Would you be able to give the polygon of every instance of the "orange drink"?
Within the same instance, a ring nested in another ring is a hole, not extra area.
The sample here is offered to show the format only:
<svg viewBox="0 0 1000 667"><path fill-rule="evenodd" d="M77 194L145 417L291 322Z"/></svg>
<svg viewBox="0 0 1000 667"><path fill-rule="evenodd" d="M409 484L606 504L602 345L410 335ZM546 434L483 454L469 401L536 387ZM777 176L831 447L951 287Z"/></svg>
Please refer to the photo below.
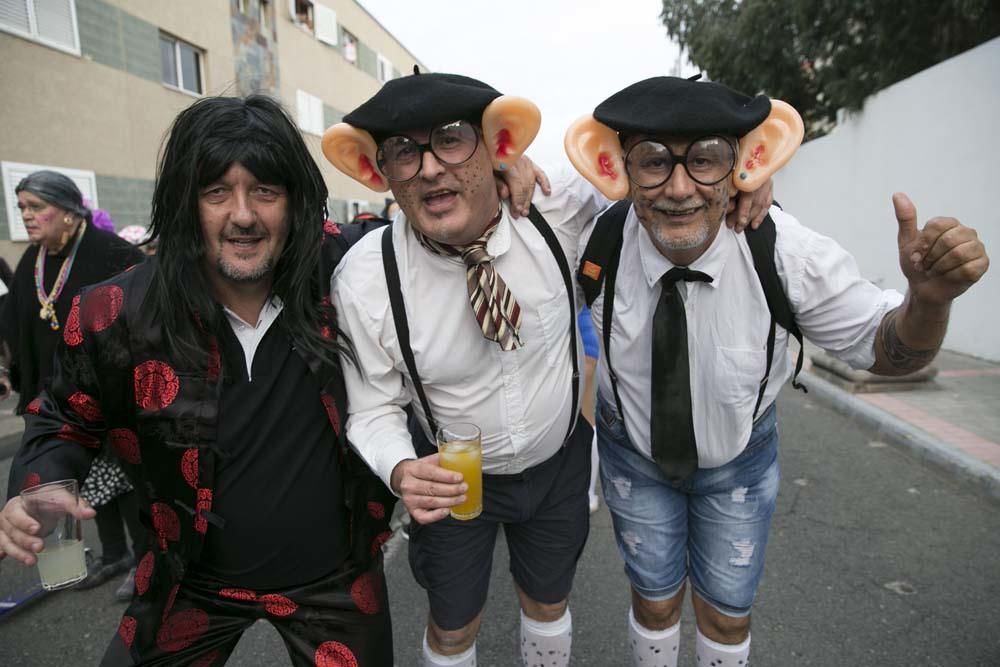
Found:
<svg viewBox="0 0 1000 667"><path fill-rule="evenodd" d="M460 520L472 520L482 513L482 463L480 431L475 425L459 423L445 426L440 429L438 435L439 463L443 468L461 473L468 488L465 502L451 508L451 517Z"/></svg>

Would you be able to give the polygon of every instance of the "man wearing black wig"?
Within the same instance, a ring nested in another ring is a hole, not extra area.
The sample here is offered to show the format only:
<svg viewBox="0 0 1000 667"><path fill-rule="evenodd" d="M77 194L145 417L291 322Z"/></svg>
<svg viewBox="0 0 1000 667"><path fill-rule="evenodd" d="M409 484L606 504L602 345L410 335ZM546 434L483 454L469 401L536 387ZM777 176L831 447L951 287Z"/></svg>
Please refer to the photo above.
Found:
<svg viewBox="0 0 1000 667"><path fill-rule="evenodd" d="M762 95L752 98L715 83L660 76L636 83L611 96L567 131L566 150L577 169L611 199L624 199L584 231L580 280L604 340L598 372L597 429L603 488L633 596L628 621L632 665L677 665L682 600L689 580L697 625L697 665L733 667L749 665L751 607L762 572L770 523L778 490L777 430L773 400L793 372L786 353L789 336L799 332L853 367L889 376L915 371L932 360L943 340L951 302L984 274L989 262L975 231L950 218L933 218L919 230L915 207L903 193L893 195L900 265L909 287L906 296L863 280L852 257L832 240L809 230L775 205L759 230L739 237L721 224L733 188L746 190L770 176L791 157L802 138L802 121L790 106ZM619 245L609 242L614 222Z"/></svg>
<svg viewBox="0 0 1000 667"><path fill-rule="evenodd" d="M138 563L134 595L101 664L224 664L244 630L260 618L272 623L284 640L294 665L393 665L392 640L381 559L394 498L347 446L342 426L346 408L340 358L352 356L339 332L327 292L330 274L342 253L337 225L323 222L327 189L293 122L273 99L253 97L202 99L177 116L163 149L153 200L151 236L160 243L157 258L80 293L68 314L54 382L29 412L23 446L12 468L11 499L0 515L0 553L32 565L41 546L37 523L25 515L16 494L26 480L35 483L84 476L103 438L110 440L135 485L153 548ZM91 517L92 510L76 507L78 517Z"/></svg>

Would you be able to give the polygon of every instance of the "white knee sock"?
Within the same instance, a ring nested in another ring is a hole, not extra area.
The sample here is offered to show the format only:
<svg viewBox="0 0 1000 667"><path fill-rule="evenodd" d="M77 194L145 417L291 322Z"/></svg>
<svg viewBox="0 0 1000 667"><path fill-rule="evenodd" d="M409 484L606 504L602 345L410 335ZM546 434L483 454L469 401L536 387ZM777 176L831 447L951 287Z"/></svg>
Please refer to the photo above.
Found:
<svg viewBox="0 0 1000 667"><path fill-rule="evenodd" d="M555 621L546 623L531 619L521 612L521 654L524 667L564 667L569 665L572 636L572 619L568 607L563 616Z"/></svg>
<svg viewBox="0 0 1000 667"><path fill-rule="evenodd" d="M448 656L438 654L432 650L428 644L426 630L425 630L422 649L423 657L423 667L476 667L476 646L475 642L465 651L459 654Z"/></svg>
<svg viewBox="0 0 1000 667"><path fill-rule="evenodd" d="M729 645L721 644L707 638L698 629L696 646L697 664L701 667L747 667L749 663L749 654L751 638L748 633L747 639L739 645Z"/></svg>
<svg viewBox="0 0 1000 667"><path fill-rule="evenodd" d="M633 657L632 662L633 666L650 667L676 667L678 660L678 652L680 640L680 622L671 627L664 630L651 630L642 626L636 621L633 610L630 608L628 616L629 620L629 638Z"/></svg>

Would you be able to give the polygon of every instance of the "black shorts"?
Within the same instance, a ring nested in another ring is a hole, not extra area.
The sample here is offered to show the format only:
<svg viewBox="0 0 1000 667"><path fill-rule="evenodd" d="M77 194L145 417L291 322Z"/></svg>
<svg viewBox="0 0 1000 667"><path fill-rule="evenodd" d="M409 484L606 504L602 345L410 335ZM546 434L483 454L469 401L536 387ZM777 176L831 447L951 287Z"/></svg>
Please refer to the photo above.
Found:
<svg viewBox="0 0 1000 667"><path fill-rule="evenodd" d="M591 448L593 429L580 417L568 444L546 461L516 475L484 475L483 513L472 521L459 521L449 518L428 525L410 524L409 560L415 580L428 592L430 612L435 624L446 631L464 627L480 613L486 602L498 526L503 526L510 555L510 570L515 582L531 599L543 603L557 603L568 598L578 561L589 533L589 509L588 492L591 468Z"/></svg>

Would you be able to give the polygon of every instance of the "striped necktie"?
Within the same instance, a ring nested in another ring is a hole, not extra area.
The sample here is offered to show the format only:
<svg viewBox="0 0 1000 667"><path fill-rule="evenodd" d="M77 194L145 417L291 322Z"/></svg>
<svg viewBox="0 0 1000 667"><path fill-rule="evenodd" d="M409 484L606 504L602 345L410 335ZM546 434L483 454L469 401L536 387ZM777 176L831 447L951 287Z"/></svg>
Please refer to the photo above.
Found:
<svg viewBox="0 0 1000 667"><path fill-rule="evenodd" d="M511 351L523 346L519 333L521 322L521 309L514 296L494 267L493 258L486 249L487 242L494 232L502 214L502 208L481 237L467 245L455 246L440 243L425 236L414 228L414 232L421 244L431 252L438 255L460 257L466 266L468 295L472 309L484 337L498 343L503 351Z"/></svg>

